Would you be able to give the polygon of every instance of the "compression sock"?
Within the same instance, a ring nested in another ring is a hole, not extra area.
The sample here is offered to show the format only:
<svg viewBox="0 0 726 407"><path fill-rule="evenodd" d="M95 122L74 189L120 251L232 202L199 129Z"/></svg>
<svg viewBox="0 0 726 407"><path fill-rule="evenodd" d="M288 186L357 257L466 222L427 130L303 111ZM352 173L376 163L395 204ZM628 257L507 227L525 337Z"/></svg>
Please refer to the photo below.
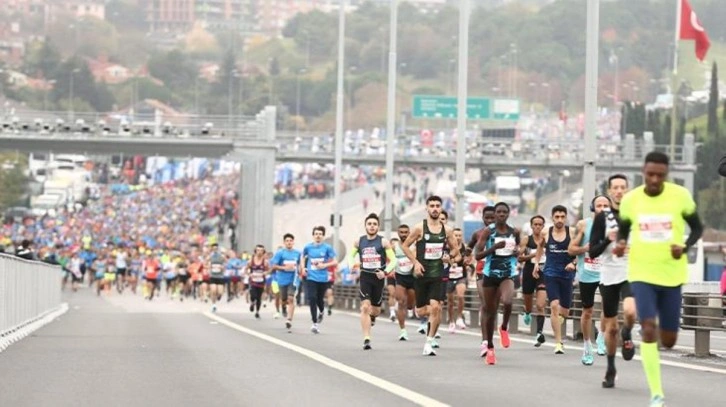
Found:
<svg viewBox="0 0 726 407"><path fill-rule="evenodd" d="M540 333L544 330L543 329L545 321L545 316L541 315L539 315L538 314L536 324L537 322L537 332Z"/></svg>
<svg viewBox="0 0 726 407"><path fill-rule="evenodd" d="M641 349L641 354L642 364L651 393L651 397L658 396L664 397L661 381L661 372L659 351L657 343L642 343L640 347Z"/></svg>

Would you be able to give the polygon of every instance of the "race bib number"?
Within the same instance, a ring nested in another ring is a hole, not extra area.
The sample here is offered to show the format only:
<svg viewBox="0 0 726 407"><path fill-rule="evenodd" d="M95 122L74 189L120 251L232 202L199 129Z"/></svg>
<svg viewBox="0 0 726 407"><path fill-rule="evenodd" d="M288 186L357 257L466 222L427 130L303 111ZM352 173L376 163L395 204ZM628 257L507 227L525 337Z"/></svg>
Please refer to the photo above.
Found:
<svg viewBox="0 0 726 407"><path fill-rule="evenodd" d="M668 243L673 241L673 219L672 215L664 214L659 215L640 215L638 218L638 222L641 241L649 243Z"/></svg>
<svg viewBox="0 0 726 407"><path fill-rule="evenodd" d="M187 269L185 268L182 268L178 269L179 276L180 275L187 275Z"/></svg>
<svg viewBox="0 0 726 407"><path fill-rule="evenodd" d="M452 266L450 269L449 278L452 279L458 279L463 277L463 271L464 271L463 267L457 266Z"/></svg>
<svg viewBox="0 0 726 407"><path fill-rule="evenodd" d="M361 257L361 262L362 268L369 270L373 270L380 269L382 264L381 257L378 253L374 247L367 247L362 250Z"/></svg>
<svg viewBox="0 0 726 407"><path fill-rule="evenodd" d="M314 270L320 270L323 268L318 267L318 264L320 264L324 263L324 258L313 258L310 260L311 266L311 268Z"/></svg>
<svg viewBox="0 0 726 407"><path fill-rule="evenodd" d="M265 278L264 273L260 272L253 272L251 276L251 281L255 283L261 283L265 281Z"/></svg>
<svg viewBox="0 0 726 407"><path fill-rule="evenodd" d="M297 264L298 263L293 260L286 260L283 262L283 266L284 266L286 271L294 271L296 268ZM290 269L292 265L292 270L290 270Z"/></svg>
<svg viewBox="0 0 726 407"><path fill-rule="evenodd" d="M212 264L211 266L211 270L212 274L218 274L222 272L222 265L216 264Z"/></svg>
<svg viewBox="0 0 726 407"><path fill-rule="evenodd" d="M398 258L398 265L399 271L404 273L409 272L412 270L413 266L412 262L407 258L409 257Z"/></svg>
<svg viewBox="0 0 726 407"><path fill-rule="evenodd" d="M424 260L440 260L443 256L443 249L444 243L426 243L424 250Z"/></svg>
<svg viewBox="0 0 726 407"><path fill-rule="evenodd" d="M587 271L591 272L600 273L601 269L602 261L601 263L601 258L590 258L589 256L585 256L584 263L584 269Z"/></svg>
<svg viewBox="0 0 726 407"><path fill-rule="evenodd" d="M512 238L500 238L498 237L494 239L494 244L502 242L506 243L504 248L495 250L495 255L500 256L511 256L513 253L516 246L516 241Z"/></svg>

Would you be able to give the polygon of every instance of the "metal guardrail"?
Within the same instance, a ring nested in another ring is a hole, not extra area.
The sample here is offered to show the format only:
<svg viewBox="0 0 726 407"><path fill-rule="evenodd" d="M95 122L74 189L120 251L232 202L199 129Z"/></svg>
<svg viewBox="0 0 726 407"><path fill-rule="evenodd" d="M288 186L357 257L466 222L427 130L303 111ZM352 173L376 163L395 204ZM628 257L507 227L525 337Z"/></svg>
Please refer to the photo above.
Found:
<svg viewBox="0 0 726 407"><path fill-rule="evenodd" d="M30 261L0 253L0 338L20 328L46 313L55 309L61 305L61 276L59 267L36 261Z"/></svg>
<svg viewBox="0 0 726 407"><path fill-rule="evenodd" d="M710 357L710 333L716 331L726 332L726 328L723 324L726 313L726 297L711 293L684 293L683 297L681 329L695 331L694 355L698 357ZM360 303L357 285L348 285L336 284L334 289L335 294L336 308L359 310ZM464 296L465 301L464 310L469 313L469 326L474 328L479 327L479 301L476 289L468 288ZM524 313L524 305L521 292L517 292L517 297L514 298L509 330L513 332L520 332L519 325L519 316ZM579 321L582 314L582 304L579 297L579 290L575 289L573 293L573 301L569 319ZM598 293L596 297L593 313L593 322L602 318L601 301ZM579 323L575 323L571 338L578 338L581 333ZM529 331L523 331L534 335L536 330L535 324L531 324ZM622 323L622 302L619 306L619 319ZM563 325L562 337L566 336L567 326ZM550 313L549 305L544 312L547 317ZM384 291L384 304L387 299L387 291Z"/></svg>

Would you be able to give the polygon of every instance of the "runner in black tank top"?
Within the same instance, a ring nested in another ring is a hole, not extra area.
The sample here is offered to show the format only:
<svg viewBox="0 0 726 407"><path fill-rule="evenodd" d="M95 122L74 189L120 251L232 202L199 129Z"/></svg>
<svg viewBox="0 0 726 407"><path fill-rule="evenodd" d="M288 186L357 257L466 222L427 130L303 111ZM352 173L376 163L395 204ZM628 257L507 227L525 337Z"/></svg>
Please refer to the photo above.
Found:
<svg viewBox="0 0 726 407"><path fill-rule="evenodd" d="M430 356L436 355L433 345L435 345L435 335L441 321L442 282L441 278L443 271L443 248L445 240L451 247L451 254L453 261L460 261L459 248L454 238L451 230L444 227L439 220L442 202L441 198L437 196L430 196L426 202L428 216L424 221L414 226L402 247L405 254L414 263L414 270L416 298L416 313L420 316L429 316L427 338L423 351L423 355ZM416 244L416 254L409 247Z"/></svg>
<svg viewBox="0 0 726 407"><path fill-rule="evenodd" d="M524 237L520 244L520 255L519 260L524 263L522 279L522 291L524 299L524 310L525 308L524 323L529 326L531 322L531 314L533 306L533 295L536 291L536 298L537 314L536 318L537 330L534 346L538 347L545 342L545 337L542 333L545 319L546 293L544 274L540 273L539 278L535 278L533 274L535 267L535 258L538 248L543 247L546 241L543 232L545 221L544 217L536 215L530 219L530 225L532 229L532 235ZM540 260L540 266L542 269L545 257Z"/></svg>

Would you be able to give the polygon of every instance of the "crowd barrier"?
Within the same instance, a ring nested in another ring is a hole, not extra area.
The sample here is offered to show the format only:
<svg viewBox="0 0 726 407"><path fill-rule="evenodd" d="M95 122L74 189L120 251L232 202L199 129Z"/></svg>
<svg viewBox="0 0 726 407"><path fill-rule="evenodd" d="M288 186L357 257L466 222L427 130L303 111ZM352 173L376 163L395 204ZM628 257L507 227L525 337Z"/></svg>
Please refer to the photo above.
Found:
<svg viewBox="0 0 726 407"><path fill-rule="evenodd" d="M695 337L695 344L693 352L697 357L706 357L711 356L710 341L711 333L717 331L726 332L724 324L724 316L726 312L726 298L715 293L698 293L688 292L683 294L682 309L681 329L694 331ZM345 285L337 284L334 288L336 307L349 310L359 310L360 304L358 285ZM476 289L466 288L464 310L468 317L467 322L470 327L479 328L479 299ZM534 322L525 330L520 330L518 317L524 313L524 304L521 292L517 292L517 296L513 301L513 310L509 330L513 332L529 333L534 337L536 329ZM576 322L572 324L574 329L570 336L574 339L581 339L580 320L582 313L582 305L579 295L579 290L574 289L573 302L569 318ZM601 301L598 293L593 312L593 321L598 321L601 317ZM619 308L619 319L622 323L622 302ZM567 336L567 323L563 327L563 336ZM384 305L387 300L387 292L384 290ZM550 311L548 306L545 314L549 316ZM596 328L600 324L593 323Z"/></svg>
<svg viewBox="0 0 726 407"><path fill-rule="evenodd" d="M59 267L36 261L31 261L0 253L0 350L29 332L31 325L35 326L50 314L58 311L63 305L61 301L61 275Z"/></svg>

